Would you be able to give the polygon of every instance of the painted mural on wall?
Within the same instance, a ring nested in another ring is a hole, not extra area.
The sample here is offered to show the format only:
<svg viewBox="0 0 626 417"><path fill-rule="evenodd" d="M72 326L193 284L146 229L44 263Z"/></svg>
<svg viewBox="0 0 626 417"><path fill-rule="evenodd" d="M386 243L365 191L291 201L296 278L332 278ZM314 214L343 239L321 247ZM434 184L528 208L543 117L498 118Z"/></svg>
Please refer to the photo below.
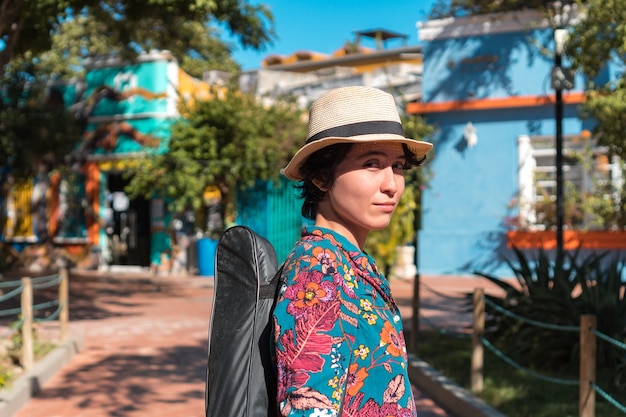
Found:
<svg viewBox="0 0 626 417"><path fill-rule="evenodd" d="M81 96L70 108L78 118L84 138L82 143L76 152L81 155L106 154L117 154L141 152L164 152L166 148L166 139L169 132L168 116L172 115L172 109L168 102L168 61L155 61L135 65L106 67L90 69L86 77L86 88Z"/></svg>
<svg viewBox="0 0 626 417"><path fill-rule="evenodd" d="M97 105L106 100L118 103L131 102L136 95L148 100L155 100L167 97L165 92L153 93L142 88L132 88L121 92L108 85L102 85L95 89L93 93L84 100L72 107L77 108L76 113L80 115L79 120L81 124L84 140L77 152L90 154L97 153L121 153L138 151L145 147L157 149L160 145L163 139L151 134L145 134L132 124L124 121L113 121L89 124L88 120L93 115Z"/></svg>
<svg viewBox="0 0 626 417"><path fill-rule="evenodd" d="M210 84L186 74L169 53L157 53L140 57L136 63L127 65L113 62L91 63L84 79L65 81L49 86L49 97L53 104L63 106L75 115L83 139L68 157L69 169L45 174L45 179L23 179L10 186L0 214L0 240L22 251L30 247L47 248L52 241L60 248L87 256L86 261L76 265L82 268L94 268L109 265L133 265L170 268L177 262L181 267L190 266L195 262L187 256L185 241L192 231L176 227L164 201L157 196L132 199L123 191L129 180L124 174L135 164L139 163L142 154L159 154L167 151L171 127L181 116L178 111L181 99L190 105L195 100L212 99L217 92Z"/></svg>
<svg viewBox="0 0 626 417"><path fill-rule="evenodd" d="M111 238L106 231L108 210L114 210L107 196L122 193L123 183L111 192L113 176L117 178L141 153L161 153L167 150L170 126L179 116L177 110L177 87L180 70L175 60L167 53L157 53L140 57L136 64L126 65L111 62L95 63L88 68L84 79L64 81L48 86L48 98L53 105L63 106L75 115L83 139L68 158L71 171L46 173L33 178L12 178L9 173L2 173L1 183L7 188L0 218L0 239L21 250L29 245L36 246L51 240L65 248L81 246L89 251L95 248L98 253L106 252ZM137 208L134 217L146 219L141 230L136 230L135 241L150 241L150 218L147 203L143 203L144 213ZM141 249L146 255L152 245L160 252L164 250L159 240L159 245L144 244Z"/></svg>

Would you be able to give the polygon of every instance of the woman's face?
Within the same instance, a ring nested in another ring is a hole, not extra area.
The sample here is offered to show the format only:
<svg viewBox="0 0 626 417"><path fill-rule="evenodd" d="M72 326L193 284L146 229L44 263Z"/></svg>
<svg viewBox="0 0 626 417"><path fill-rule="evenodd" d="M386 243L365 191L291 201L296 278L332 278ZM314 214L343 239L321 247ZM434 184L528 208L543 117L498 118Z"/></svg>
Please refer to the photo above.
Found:
<svg viewBox="0 0 626 417"><path fill-rule="evenodd" d="M374 142L354 145L335 171L335 180L332 188L328 189L325 197L319 204L316 219L316 225L332 229L341 234L363 249L369 230L382 230L387 226L404 190L405 183L403 174L406 161L403 147L397 143Z"/></svg>

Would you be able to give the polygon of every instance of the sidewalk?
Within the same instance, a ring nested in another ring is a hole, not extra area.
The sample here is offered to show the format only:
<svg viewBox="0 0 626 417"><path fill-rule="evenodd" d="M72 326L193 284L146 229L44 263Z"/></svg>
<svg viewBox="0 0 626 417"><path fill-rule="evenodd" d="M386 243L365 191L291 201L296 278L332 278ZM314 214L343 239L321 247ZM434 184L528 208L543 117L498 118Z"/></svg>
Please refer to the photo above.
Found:
<svg viewBox="0 0 626 417"><path fill-rule="evenodd" d="M42 391L14 415L18 417L204 417L204 390L208 329L212 296L212 278L193 276L157 276L130 274L110 274L82 273L71 275L70 294L70 333L84 336L84 349L44 385ZM472 278L429 277L422 280L430 287L455 292L472 291ZM393 281L392 289L406 322L411 316L413 281ZM417 406L421 417L463 417L449 414L429 397L416 389ZM447 316L433 309L424 309L423 313L439 323L456 323L467 318ZM424 293L421 298L426 301L430 297ZM57 329L46 329L52 333Z"/></svg>

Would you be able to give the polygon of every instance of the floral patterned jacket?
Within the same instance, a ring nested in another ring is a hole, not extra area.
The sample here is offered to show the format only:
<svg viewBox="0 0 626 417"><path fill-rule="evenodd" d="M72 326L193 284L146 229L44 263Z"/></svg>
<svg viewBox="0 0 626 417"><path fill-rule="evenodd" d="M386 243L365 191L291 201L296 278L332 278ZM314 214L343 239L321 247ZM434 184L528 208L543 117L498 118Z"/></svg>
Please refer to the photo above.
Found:
<svg viewBox="0 0 626 417"><path fill-rule="evenodd" d="M289 256L283 268L280 293L274 313L274 350L278 381L277 402L282 416L416 416L415 405L407 370L407 356L399 310L392 298L388 281L377 269L372 258L340 235L330 230L311 226L303 231L303 236Z"/></svg>

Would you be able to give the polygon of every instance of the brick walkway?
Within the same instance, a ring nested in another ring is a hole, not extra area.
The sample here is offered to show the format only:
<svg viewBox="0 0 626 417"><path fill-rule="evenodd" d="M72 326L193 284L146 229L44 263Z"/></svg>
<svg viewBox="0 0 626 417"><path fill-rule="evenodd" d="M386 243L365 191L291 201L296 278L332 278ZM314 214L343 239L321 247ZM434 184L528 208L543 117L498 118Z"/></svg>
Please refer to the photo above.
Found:
<svg viewBox="0 0 626 417"><path fill-rule="evenodd" d="M70 295L71 300L70 333L84 335L85 348L44 386L42 391L17 413L14 417L202 417L204 413L204 391L208 328L212 295L212 279L194 276L153 277L133 275L83 273L71 276ZM410 318L413 282L394 281L392 288L405 319ZM423 282L434 288L461 291L471 290L473 282L468 278L431 278L423 278ZM420 417L454 417L426 396L416 390ZM441 315L433 309L423 312L440 323L457 323L464 318ZM54 334L55 328L46 330ZM425 300L430 297L426 294L422 294Z"/></svg>

